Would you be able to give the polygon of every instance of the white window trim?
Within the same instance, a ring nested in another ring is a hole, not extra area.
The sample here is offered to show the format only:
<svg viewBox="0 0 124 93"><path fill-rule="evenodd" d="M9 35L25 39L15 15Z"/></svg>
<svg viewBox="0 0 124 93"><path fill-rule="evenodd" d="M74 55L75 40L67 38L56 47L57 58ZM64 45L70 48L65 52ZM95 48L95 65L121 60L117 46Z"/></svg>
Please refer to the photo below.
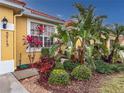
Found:
<svg viewBox="0 0 124 93"><path fill-rule="evenodd" d="M1 50L2 46L1 35L1 29L0 32L0 60L1 62L1 57L2 51Z"/></svg>
<svg viewBox="0 0 124 93"><path fill-rule="evenodd" d="M27 35L30 35L31 33L30 28L31 30L31 22L37 23L45 25L47 25L55 27L55 33L56 31L57 26L53 24L45 22L43 22L33 19L28 18L27 21ZM44 42L43 43L43 46L41 48L39 48L35 49L35 52L40 52L42 48L43 47L44 47ZM34 49L32 47L31 51L29 51L29 48L25 50L27 51L25 52L33 52ZM45 35L43 33L42 37L43 35L43 41L44 41L44 39Z"/></svg>

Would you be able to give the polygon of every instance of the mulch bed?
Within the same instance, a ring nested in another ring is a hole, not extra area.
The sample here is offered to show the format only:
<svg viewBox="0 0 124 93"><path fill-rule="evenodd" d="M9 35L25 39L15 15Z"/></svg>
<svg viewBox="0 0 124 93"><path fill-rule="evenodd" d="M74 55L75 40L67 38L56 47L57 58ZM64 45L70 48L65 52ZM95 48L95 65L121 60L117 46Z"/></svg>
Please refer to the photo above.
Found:
<svg viewBox="0 0 124 93"><path fill-rule="evenodd" d="M61 86L51 85L47 83L42 83L41 85L38 81L39 76L36 76L22 80L20 81L25 88L31 93L99 93L99 89L103 80L106 76L106 75L95 73L90 80L79 81L75 80L71 81L69 85L65 86Z"/></svg>

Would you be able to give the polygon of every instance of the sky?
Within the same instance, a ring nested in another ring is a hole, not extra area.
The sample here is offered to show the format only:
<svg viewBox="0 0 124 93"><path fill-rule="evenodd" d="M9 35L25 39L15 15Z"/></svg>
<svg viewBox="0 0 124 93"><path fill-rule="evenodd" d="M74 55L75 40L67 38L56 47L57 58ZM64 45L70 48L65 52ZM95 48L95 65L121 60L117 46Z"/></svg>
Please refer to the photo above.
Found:
<svg viewBox="0 0 124 93"><path fill-rule="evenodd" d="M76 14L78 13L76 9L75 9L73 5L75 2L79 2L86 6L90 5L91 3L95 8L95 14L98 15L106 15L108 17L105 21L106 24L111 24L115 23L124 24L124 0L25 0L23 1L27 2L27 6L31 8L36 9L36 10L44 12L50 15L56 16L62 19L66 20L70 19L71 16Z"/></svg>

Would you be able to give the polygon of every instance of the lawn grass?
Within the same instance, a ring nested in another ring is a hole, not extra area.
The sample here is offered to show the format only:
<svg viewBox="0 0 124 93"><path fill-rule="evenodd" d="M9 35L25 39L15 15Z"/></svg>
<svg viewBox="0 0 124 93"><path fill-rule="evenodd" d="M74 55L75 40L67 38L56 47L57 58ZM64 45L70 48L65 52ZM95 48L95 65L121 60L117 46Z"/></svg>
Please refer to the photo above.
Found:
<svg viewBox="0 0 124 93"><path fill-rule="evenodd" d="M107 77L102 86L100 89L101 92L99 93L124 93L124 73L121 73L121 74L110 76Z"/></svg>

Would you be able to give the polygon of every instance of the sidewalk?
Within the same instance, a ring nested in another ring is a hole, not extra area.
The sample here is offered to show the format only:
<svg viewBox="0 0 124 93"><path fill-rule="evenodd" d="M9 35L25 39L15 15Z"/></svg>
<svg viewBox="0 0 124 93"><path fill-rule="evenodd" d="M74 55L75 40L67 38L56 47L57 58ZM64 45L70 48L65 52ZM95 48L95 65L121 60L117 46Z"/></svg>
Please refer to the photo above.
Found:
<svg viewBox="0 0 124 93"><path fill-rule="evenodd" d="M29 93L21 84L11 73L7 73L9 74L0 75L0 93Z"/></svg>

